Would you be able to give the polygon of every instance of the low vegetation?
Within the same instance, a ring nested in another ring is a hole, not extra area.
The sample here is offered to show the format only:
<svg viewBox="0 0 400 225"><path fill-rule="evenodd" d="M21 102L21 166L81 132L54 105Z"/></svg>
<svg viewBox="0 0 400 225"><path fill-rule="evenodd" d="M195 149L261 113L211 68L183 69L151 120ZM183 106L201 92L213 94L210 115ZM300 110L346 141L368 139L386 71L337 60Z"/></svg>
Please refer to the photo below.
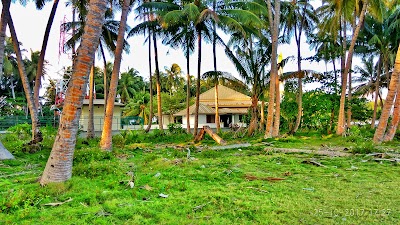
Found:
<svg viewBox="0 0 400 225"><path fill-rule="evenodd" d="M41 187L37 181L43 170L54 139L53 128L47 127L42 129L45 139L39 151L30 154L23 151L23 139L29 140L29 128L17 127L1 137L4 145L16 156L16 160L0 161L0 224L396 224L400 223L400 207L398 203L400 195L397 191L400 182L398 160L399 150L399 140L381 145L372 145L370 132L363 128L352 128L346 137L303 132L296 135L267 140L257 135L251 138L235 138L235 133L229 131L220 133L231 148L221 149L208 135L200 143L193 143L191 137L172 128L162 135L158 130L146 135L140 131L127 131L115 136L114 152L99 151L97 139L90 140L78 139L75 153L72 179L64 183L56 183ZM346 153L350 156L334 157L318 153L325 151ZM298 151L293 153L282 153L282 149Z"/></svg>

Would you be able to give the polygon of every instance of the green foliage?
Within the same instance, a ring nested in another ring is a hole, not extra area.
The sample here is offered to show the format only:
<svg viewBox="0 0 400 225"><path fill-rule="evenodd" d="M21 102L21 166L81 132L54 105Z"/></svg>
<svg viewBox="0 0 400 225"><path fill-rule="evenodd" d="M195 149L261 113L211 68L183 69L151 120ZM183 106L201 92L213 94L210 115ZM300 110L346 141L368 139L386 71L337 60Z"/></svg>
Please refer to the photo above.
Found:
<svg viewBox="0 0 400 225"><path fill-rule="evenodd" d="M369 154L377 151L377 149L374 144L370 141L366 142L364 142L354 146L351 152L355 154Z"/></svg>
<svg viewBox="0 0 400 225"><path fill-rule="evenodd" d="M125 145L125 143L126 139L120 134L116 134L118 135L114 135L112 138L112 144L117 147L119 148L123 148Z"/></svg>
<svg viewBox="0 0 400 225"><path fill-rule="evenodd" d="M109 160L114 158L113 154L111 152L105 151L100 150L95 148L88 148L84 149L79 149L75 151L74 156L74 163L88 163L105 160Z"/></svg>
<svg viewBox="0 0 400 225"><path fill-rule="evenodd" d="M181 124L175 123L172 123L168 124L168 130L170 134L182 134L187 132L182 128Z"/></svg>

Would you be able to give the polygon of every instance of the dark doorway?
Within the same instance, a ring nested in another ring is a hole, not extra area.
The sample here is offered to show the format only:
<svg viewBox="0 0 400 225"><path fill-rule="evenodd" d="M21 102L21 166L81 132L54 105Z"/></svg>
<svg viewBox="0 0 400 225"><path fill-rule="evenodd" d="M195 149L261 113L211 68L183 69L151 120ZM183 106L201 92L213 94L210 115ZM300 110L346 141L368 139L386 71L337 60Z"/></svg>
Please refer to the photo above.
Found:
<svg viewBox="0 0 400 225"><path fill-rule="evenodd" d="M232 115L221 115L220 117L221 123L221 127L229 127L229 124L232 123Z"/></svg>

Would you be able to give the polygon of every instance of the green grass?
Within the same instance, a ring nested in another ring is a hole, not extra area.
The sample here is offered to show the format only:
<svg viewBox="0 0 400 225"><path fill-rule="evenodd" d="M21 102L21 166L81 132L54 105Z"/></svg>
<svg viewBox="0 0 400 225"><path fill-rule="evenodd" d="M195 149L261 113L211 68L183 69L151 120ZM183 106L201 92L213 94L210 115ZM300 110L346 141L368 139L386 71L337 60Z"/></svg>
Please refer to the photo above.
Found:
<svg viewBox="0 0 400 225"><path fill-rule="evenodd" d="M44 146L42 151L32 154L18 154L17 160L0 162L0 224L400 224L399 192L397 191L400 184L399 165L388 162L378 163L361 154L348 157L334 158L316 155L272 153L264 150L266 143L275 147L315 149L325 146L354 148L364 141L350 141L342 137L299 134L298 136L267 140L257 137L238 140L227 140L231 143L244 142L252 143L253 147L225 150L210 150L206 145L215 145L209 138L196 145L202 145L201 149L194 148L194 143L181 144L164 142L156 145L144 142L139 144L129 143L111 153L102 152L97 149L95 141L78 146L75 155L72 179L64 183L52 184L42 187L36 182L44 168L51 147ZM384 148L388 151L398 151L399 142L393 142L384 146L375 146L376 149ZM250 180L245 176L286 178L282 181ZM327 167L319 167L301 162L312 158ZM59 206L45 206L46 203L62 202L71 198L73 200ZM135 177L133 189L128 186L131 172ZM187 146L191 149L191 159L187 159ZM168 198L159 197L160 193L167 194Z"/></svg>

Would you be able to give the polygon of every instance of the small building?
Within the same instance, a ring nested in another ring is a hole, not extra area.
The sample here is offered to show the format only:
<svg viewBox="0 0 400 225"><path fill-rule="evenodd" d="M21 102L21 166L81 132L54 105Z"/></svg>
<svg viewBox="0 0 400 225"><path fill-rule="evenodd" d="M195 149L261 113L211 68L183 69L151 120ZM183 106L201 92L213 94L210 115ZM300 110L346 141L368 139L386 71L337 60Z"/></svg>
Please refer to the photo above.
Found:
<svg viewBox="0 0 400 225"><path fill-rule="evenodd" d="M103 129L105 106L104 108L105 103L104 99L94 99L93 101L94 127L94 131L100 131ZM115 101L114 105L113 120L112 129L113 131L122 129L121 128L121 119L122 109L124 106L124 104ZM81 116L79 122L79 128L84 131L87 131L88 126L89 110L89 99L84 99L83 103Z"/></svg>
<svg viewBox="0 0 400 225"><path fill-rule="evenodd" d="M236 124L240 126L246 126L242 122L242 117L247 114L248 110L252 103L251 97L241 93L222 85L218 85L218 107L220 119L220 128L228 128L232 124ZM198 127L202 127L206 125L212 128L216 128L215 117L215 87L203 93L199 96ZM187 109L185 109L173 115L176 117L182 117L182 127L185 128L187 127ZM189 107L190 123L190 127L193 128L195 119L195 103Z"/></svg>

